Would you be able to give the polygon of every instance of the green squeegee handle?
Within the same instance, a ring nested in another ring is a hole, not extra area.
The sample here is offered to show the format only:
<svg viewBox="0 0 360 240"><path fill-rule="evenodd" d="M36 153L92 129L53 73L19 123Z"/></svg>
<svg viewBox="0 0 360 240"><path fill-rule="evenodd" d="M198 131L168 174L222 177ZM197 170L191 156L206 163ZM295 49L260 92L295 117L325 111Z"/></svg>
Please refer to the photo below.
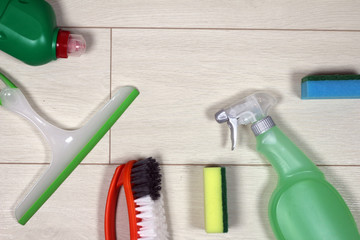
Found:
<svg viewBox="0 0 360 240"><path fill-rule="evenodd" d="M0 73L0 80L5 84L4 88L0 89L0 105L10 111L21 115L34 124L43 135L50 145L52 153L52 158L51 163L45 172L18 206L15 210L15 216L19 223L24 225L39 209L73 171L94 147L125 111L139 94L139 92L136 88L129 86L120 88L106 105L101 109L85 124L81 128L71 131L59 128L48 122L35 112L21 91L8 79L4 75Z"/></svg>
<svg viewBox="0 0 360 240"><path fill-rule="evenodd" d="M36 201L25 213L18 221L20 224L24 225L39 209L47 200L57 189L74 170L87 155L95 146L119 118L125 111L139 94L139 92L137 89L133 89L131 93L128 96L105 123L87 143L76 156L51 184L42 194Z"/></svg>
<svg viewBox="0 0 360 240"><path fill-rule="evenodd" d="M279 182L271 198L269 205L269 214L270 222L277 239L282 240L318 240L323 239L330 240L359 240L360 236L354 219L348 207L343 199L336 189L325 179L323 173L313 163L278 127L274 126L264 133L261 134L256 137L258 151L265 155L277 172L279 177Z"/></svg>

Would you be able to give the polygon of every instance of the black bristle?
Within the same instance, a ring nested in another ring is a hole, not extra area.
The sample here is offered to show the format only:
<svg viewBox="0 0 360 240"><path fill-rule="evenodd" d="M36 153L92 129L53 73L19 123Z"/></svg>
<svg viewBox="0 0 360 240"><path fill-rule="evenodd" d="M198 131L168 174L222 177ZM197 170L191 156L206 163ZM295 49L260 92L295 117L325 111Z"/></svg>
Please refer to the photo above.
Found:
<svg viewBox="0 0 360 240"><path fill-rule="evenodd" d="M134 163L132 168L131 175L132 190L135 198L139 198L148 195L154 200L156 200L160 197L161 183L161 178L159 162L158 164L155 159L151 158L146 159L140 160Z"/></svg>

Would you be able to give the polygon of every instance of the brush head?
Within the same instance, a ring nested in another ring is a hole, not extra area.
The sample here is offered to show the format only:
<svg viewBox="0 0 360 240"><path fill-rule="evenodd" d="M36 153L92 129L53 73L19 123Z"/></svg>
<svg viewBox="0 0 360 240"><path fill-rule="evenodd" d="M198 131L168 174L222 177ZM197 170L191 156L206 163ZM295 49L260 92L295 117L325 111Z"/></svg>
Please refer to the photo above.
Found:
<svg viewBox="0 0 360 240"><path fill-rule="evenodd" d="M157 163L155 159L151 158L146 159L137 161L133 165L131 172L131 178L132 188L133 194L135 199L143 197L149 195L152 200L156 200L160 197L161 183L161 177L159 164Z"/></svg>
<svg viewBox="0 0 360 240"><path fill-rule="evenodd" d="M142 221L137 221L138 231L138 239L151 240L169 240L169 235L167 231L167 225L164 207L160 192L161 188L161 180L160 167L154 158L148 158L143 160L138 161L133 164L131 172L131 176L132 190L136 206L136 218Z"/></svg>
<svg viewBox="0 0 360 240"><path fill-rule="evenodd" d="M138 230L138 240L169 240L169 234L167 230L167 224L165 211L162 197L156 200L157 201L152 200L150 196L145 196L135 200L137 206L136 211L139 213L135 216L142 221L137 222Z"/></svg>

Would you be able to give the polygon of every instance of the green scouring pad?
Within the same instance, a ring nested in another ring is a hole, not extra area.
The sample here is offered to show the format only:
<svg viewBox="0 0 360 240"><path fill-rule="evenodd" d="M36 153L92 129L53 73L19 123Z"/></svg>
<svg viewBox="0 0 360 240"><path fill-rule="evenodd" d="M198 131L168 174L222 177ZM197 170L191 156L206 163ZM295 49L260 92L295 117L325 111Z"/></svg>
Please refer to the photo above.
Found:
<svg viewBox="0 0 360 240"><path fill-rule="evenodd" d="M228 232L228 223L227 200L226 175L226 172L224 167L204 167L204 189L205 211L205 228L207 233L223 233Z"/></svg>

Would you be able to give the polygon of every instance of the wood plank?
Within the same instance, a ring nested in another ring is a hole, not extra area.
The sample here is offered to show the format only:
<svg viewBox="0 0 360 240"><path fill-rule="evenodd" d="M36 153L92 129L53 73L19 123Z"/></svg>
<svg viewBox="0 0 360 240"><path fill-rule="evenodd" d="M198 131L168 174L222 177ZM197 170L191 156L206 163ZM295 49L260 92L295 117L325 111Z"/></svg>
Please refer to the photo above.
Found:
<svg viewBox="0 0 360 240"><path fill-rule="evenodd" d="M226 124L219 125L214 119L214 115L218 110L231 104L256 91L269 91L278 98L279 102L270 113L278 125L315 163L325 165L358 165L359 148L354 147L358 141L358 137L360 116L358 112L359 100L315 100L305 101L300 99L300 88L301 78L310 74L327 73L359 73L360 33L352 32L248 31L223 31L205 30L201 31L181 30L117 30L113 29L113 65L112 87L113 91L121 85L134 85L140 89L140 95L122 120L122 124L117 124L112 130L112 162L124 162L130 155L134 158L152 156L160 158L166 164L204 164L220 162L224 164L267 164L266 160L255 151L255 139L249 127L239 127L239 143L235 151L231 151L230 132Z"/></svg>
<svg viewBox="0 0 360 240"><path fill-rule="evenodd" d="M69 240L104 239L103 223L104 215L104 210L108 188L115 166L79 166L52 196L30 220L25 226L20 225L15 219L14 210L17 205L23 198L30 189L31 183L40 176L46 166L44 165L28 165L15 164L11 165L0 165L0 172L1 186L0 194L2 201L0 208L1 224L0 239L12 239L25 240L36 239L40 240L51 239L55 240L65 239Z"/></svg>
<svg viewBox="0 0 360 240"><path fill-rule="evenodd" d="M43 165L2 164L0 168L0 194L2 201L0 208L0 239L9 239L25 240L34 239L65 239L69 240L88 239L103 239L103 224L105 203L109 184L116 166L92 165L81 165L74 172L28 223L23 227L16 222L14 215L14 208L24 194L29 188L29 184L45 169ZM276 184L277 179L271 167L252 166L248 167L227 167L227 176L229 219L230 228L228 234L206 234L204 230L202 166L162 166L163 172L163 192L165 200L165 205L171 237L172 240L211 239L275 239L269 226L267 214L267 203ZM360 196L360 190L357 185L359 178L359 167L321 167L330 182L336 187L350 207L356 221L360 224L360 204L358 200ZM119 239L128 239L126 225L127 219L125 206L122 198L117 216L124 216L117 221L118 227Z"/></svg>
<svg viewBox="0 0 360 240"><path fill-rule="evenodd" d="M59 25L64 26L91 27L144 27L167 28L234 28L299 29L340 29L360 30L360 17L357 11L360 7L360 2L355 0L341 1L324 0L320 1L312 1L308 0L295 2L288 0L270 1L247 1L229 0L225 1L211 0L192 1L188 0L174 0L170 1L160 0L153 1L139 0L134 1L116 0L99 1L95 0L64 0L60 1L54 0L47 0L54 8L57 15Z"/></svg>
<svg viewBox="0 0 360 240"><path fill-rule="evenodd" d="M88 52L79 58L60 59L42 66L35 67L27 65L0 51L1 72L6 75L20 88L36 111L49 122L65 129L75 129L80 127L84 124L109 100L110 90L110 29L71 29L71 31L83 34L88 42ZM17 163L44 163L50 161L51 155L49 147L38 131L31 123L19 116L0 107L0 131L2 135L0 139L0 162ZM109 163L109 135L106 135L85 161L89 163Z"/></svg>

